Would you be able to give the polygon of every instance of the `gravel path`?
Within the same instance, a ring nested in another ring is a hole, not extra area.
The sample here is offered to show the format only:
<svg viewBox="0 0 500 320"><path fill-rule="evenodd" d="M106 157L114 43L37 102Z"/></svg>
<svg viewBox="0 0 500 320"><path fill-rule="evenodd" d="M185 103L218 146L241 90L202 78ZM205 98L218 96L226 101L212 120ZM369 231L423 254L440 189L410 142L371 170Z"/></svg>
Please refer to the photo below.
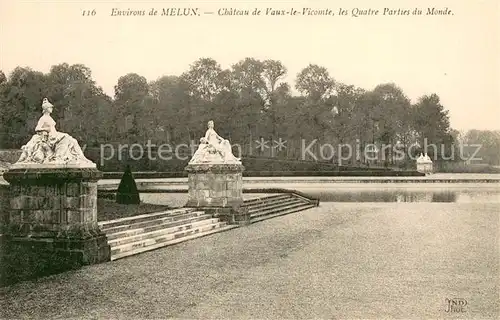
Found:
<svg viewBox="0 0 500 320"><path fill-rule="evenodd" d="M338 318L363 319L414 318L423 319L434 318L496 319L499 315L499 204L387 203L322 203L319 208L281 217L105 264L87 267L80 270L0 289L0 302L4 318L158 319L173 318L196 319L283 319ZM468 303L465 314L446 314L445 298L465 298Z"/></svg>

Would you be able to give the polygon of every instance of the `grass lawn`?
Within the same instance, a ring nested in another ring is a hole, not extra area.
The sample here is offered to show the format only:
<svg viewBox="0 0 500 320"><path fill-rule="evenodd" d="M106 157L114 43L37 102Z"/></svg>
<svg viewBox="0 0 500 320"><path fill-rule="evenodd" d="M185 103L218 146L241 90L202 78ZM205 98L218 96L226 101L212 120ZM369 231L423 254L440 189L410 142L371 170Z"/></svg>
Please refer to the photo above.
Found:
<svg viewBox="0 0 500 320"><path fill-rule="evenodd" d="M104 221L133 216L165 210L166 210L172 207L166 205L145 203L141 203L137 205L133 205L119 204L112 200L97 198L98 221Z"/></svg>

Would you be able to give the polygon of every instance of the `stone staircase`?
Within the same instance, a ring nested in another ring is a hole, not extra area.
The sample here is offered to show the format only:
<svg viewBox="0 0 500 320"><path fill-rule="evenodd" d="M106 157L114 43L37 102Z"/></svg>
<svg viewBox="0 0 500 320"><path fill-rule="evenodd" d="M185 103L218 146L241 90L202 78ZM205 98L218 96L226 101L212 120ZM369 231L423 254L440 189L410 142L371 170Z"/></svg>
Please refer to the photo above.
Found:
<svg viewBox="0 0 500 320"><path fill-rule="evenodd" d="M204 236L238 227L238 225L229 225L225 222L213 217L201 210L194 208L178 208L155 213L146 214L113 220L99 222L100 229L106 234L111 250L111 261L148 251ZM253 223L279 216L312 208L318 205L317 201L292 193L285 193L245 201L243 206L248 208L251 215L251 222Z"/></svg>
<svg viewBox="0 0 500 320"><path fill-rule="evenodd" d="M243 206L247 207L251 215L251 223L254 223L272 218L292 213L309 209L315 207L319 204L317 200L309 199L296 193L284 193L286 194L281 194L258 198L245 201Z"/></svg>
<svg viewBox="0 0 500 320"><path fill-rule="evenodd" d="M198 211L193 208L181 208L166 211L100 222L99 226L106 235L111 249L111 260L115 260L147 251L193 239L234 228L237 226L228 225L217 218L213 218L209 215L202 211Z"/></svg>

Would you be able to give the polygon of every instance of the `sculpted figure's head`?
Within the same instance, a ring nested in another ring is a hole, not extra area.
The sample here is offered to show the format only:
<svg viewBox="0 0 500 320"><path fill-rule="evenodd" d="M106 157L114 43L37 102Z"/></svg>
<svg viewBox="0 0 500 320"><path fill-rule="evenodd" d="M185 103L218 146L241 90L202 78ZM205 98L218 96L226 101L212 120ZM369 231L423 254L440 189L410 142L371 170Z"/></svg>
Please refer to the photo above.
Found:
<svg viewBox="0 0 500 320"><path fill-rule="evenodd" d="M47 113L52 113L53 109L53 105L49 102L47 98L44 98L42 104L42 111L44 114Z"/></svg>
<svg viewBox="0 0 500 320"><path fill-rule="evenodd" d="M208 128L214 128L214 124L213 120L210 120L208 123Z"/></svg>

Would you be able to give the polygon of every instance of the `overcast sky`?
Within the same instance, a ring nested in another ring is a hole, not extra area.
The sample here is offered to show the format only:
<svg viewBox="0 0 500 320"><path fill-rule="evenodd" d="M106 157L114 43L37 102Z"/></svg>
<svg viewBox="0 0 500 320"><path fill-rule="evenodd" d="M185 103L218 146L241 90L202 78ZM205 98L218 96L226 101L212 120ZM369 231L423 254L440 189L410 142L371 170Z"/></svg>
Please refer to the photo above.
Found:
<svg viewBox="0 0 500 320"><path fill-rule="evenodd" d="M70 64L81 63L91 68L94 80L110 95L114 94L113 88L120 76L134 71L152 81L163 75L179 75L200 57L212 57L225 68L246 57L281 60L288 69L288 80L292 86L297 73L310 63L326 67L335 80L372 90L377 84L395 82L414 101L423 94L437 93L450 113L452 127L459 129L500 129L500 51L499 0L446 0L316 1L101 1L34 1L0 0L0 69L8 74L17 66L27 66L47 73L52 65L66 62ZM302 11L304 7L333 10L335 16L272 16L217 16L219 8L249 9L259 8L264 12L268 8ZM149 9L200 7L201 16L183 17L159 16L111 17L112 8L150 11ZM382 13L384 8L412 10L417 7L423 10L423 16L391 16L351 17L352 8L377 9ZM455 14L447 16L425 16L427 6L443 9L447 7ZM96 10L95 16L83 17L82 10ZM339 7L348 9L350 15L338 16ZM202 13L206 11L216 12L212 15Z"/></svg>

